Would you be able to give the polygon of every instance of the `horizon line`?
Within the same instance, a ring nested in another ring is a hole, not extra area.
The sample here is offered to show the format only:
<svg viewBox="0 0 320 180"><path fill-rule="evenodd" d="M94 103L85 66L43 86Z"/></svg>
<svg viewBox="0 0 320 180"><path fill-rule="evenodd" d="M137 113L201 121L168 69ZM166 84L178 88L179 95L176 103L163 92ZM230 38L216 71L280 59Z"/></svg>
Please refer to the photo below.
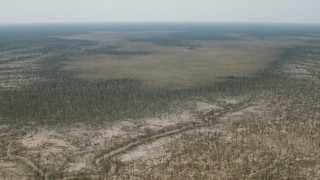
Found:
<svg viewBox="0 0 320 180"><path fill-rule="evenodd" d="M320 25L320 22L283 22L261 21L100 21L92 22L85 21L81 22L23 22L5 23L1 23L0 21L0 25L49 25L70 24L290 24L295 25L293 24L299 25L297 24L310 25Z"/></svg>

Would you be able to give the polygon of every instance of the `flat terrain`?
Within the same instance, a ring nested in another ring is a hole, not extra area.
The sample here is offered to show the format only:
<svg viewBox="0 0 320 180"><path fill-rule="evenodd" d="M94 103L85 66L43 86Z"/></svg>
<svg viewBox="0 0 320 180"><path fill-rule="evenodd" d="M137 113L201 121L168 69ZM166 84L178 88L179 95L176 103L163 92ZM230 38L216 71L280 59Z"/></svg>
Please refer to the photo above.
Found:
<svg viewBox="0 0 320 180"><path fill-rule="evenodd" d="M179 30L151 30L145 27L148 30L134 30L75 32L70 34L49 33L38 40L39 36L23 36L27 41L19 40L19 47L12 38L0 46L0 179L174 179L320 179L320 51L319 36L313 33L280 35L276 34L259 36L252 32L244 33L212 34L210 29L209 35L198 31L186 35L184 27Z"/></svg>
<svg viewBox="0 0 320 180"><path fill-rule="evenodd" d="M147 31L145 32L99 32L87 34L74 35L60 38L79 40L93 40L98 42L97 48L115 45L118 51L141 52L145 51L149 54L135 55L105 55L101 53L95 53L91 55L73 57L73 60L68 62L65 69L78 72L80 77L92 80L105 80L127 78L140 79L148 82L152 82L156 85L161 87L176 88L190 87L211 84L222 77L229 76L249 76L266 67L279 56L281 48L290 47L303 43L305 39L301 38L287 37L264 39L235 35L229 35L241 39L237 40L226 41L220 40L213 41L208 40L202 41L196 40L184 42L184 46L170 46L158 45L151 42L136 41L132 42L131 39L142 37L161 37L165 37L167 32L159 32Z"/></svg>

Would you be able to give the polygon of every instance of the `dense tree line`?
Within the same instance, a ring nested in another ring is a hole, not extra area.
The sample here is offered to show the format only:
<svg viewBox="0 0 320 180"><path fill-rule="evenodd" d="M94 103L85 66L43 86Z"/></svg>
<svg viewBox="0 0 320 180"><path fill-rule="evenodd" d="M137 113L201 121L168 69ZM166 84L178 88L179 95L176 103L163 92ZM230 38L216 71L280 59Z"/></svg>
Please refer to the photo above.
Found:
<svg viewBox="0 0 320 180"><path fill-rule="evenodd" d="M146 82L139 80L127 78L125 79L117 79L100 82L91 82L83 79L77 78L75 73L61 70L61 62L67 61L72 55L84 53L80 47L88 45L88 41L69 41L63 40L57 44L56 40L50 43L44 48L40 48L38 52L44 60L40 62L40 67L33 72L41 81L36 80L23 88L14 90L3 88L0 91L1 106L0 107L1 121L8 123L24 123L29 121L33 121L47 123L65 123L84 121L116 121L117 119L130 118L134 119L154 115L161 112L166 112L170 110L170 104L177 101L184 102L196 97L211 97L215 94L238 95L245 93L264 90L275 86L279 86L279 81L287 82L291 79L281 72L280 65L292 60L292 58L303 51L308 51L308 47L303 47L284 49L282 55L271 64L268 68L263 70L252 77L227 77L214 84L205 86L186 89L171 90L167 89L158 89ZM116 47L107 47L90 51L105 53L118 54L131 54L131 52L126 52L118 51ZM23 60L24 56L10 60ZM46 57L46 53L56 54Z"/></svg>

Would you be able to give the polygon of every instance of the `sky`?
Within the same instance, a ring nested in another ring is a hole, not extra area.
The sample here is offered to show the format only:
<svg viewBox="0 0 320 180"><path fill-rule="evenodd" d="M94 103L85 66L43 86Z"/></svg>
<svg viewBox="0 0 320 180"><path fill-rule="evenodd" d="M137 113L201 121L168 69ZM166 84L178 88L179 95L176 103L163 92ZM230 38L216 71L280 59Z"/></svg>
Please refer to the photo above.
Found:
<svg viewBox="0 0 320 180"><path fill-rule="evenodd" d="M320 23L320 0L0 0L0 24L23 23L57 23L80 22L258 22L313 23Z"/></svg>

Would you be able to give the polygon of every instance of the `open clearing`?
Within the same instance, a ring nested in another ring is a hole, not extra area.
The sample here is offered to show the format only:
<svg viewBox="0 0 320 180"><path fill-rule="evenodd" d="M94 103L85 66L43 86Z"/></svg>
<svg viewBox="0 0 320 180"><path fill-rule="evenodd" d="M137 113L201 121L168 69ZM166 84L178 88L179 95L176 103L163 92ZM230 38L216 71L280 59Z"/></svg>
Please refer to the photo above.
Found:
<svg viewBox="0 0 320 180"><path fill-rule="evenodd" d="M266 67L271 62L275 60L279 55L281 48L294 46L303 43L304 38L283 37L279 38L271 38L265 39L249 37L238 35L232 35L242 40L236 41L201 41L197 40L184 42L190 46L197 45L194 49L184 46L162 46L150 42L130 41L129 39L142 37L151 37L161 35L165 37L166 31L162 32L144 32L101 32L61 37L60 38L83 40L94 40L98 42L97 47L102 47L114 45L120 51L142 51L149 52L149 54L137 55L130 56L124 55L106 55L97 53L90 55L72 57L72 61L65 63L65 69L78 72L80 77L87 79L98 81L126 78L140 79L147 82L151 82L158 87L181 88L211 84L222 77L229 76L249 76Z"/></svg>
<svg viewBox="0 0 320 180"><path fill-rule="evenodd" d="M166 31L156 30L96 31L85 35L81 30L73 35L57 36L49 35L37 42L32 38L20 46L2 46L0 55L0 98L0 179L43 179L47 180L94 179L237 179L320 179L320 52L319 35L293 36L258 36L254 33L242 34L211 34L201 34L206 31L178 32L171 30Z"/></svg>

